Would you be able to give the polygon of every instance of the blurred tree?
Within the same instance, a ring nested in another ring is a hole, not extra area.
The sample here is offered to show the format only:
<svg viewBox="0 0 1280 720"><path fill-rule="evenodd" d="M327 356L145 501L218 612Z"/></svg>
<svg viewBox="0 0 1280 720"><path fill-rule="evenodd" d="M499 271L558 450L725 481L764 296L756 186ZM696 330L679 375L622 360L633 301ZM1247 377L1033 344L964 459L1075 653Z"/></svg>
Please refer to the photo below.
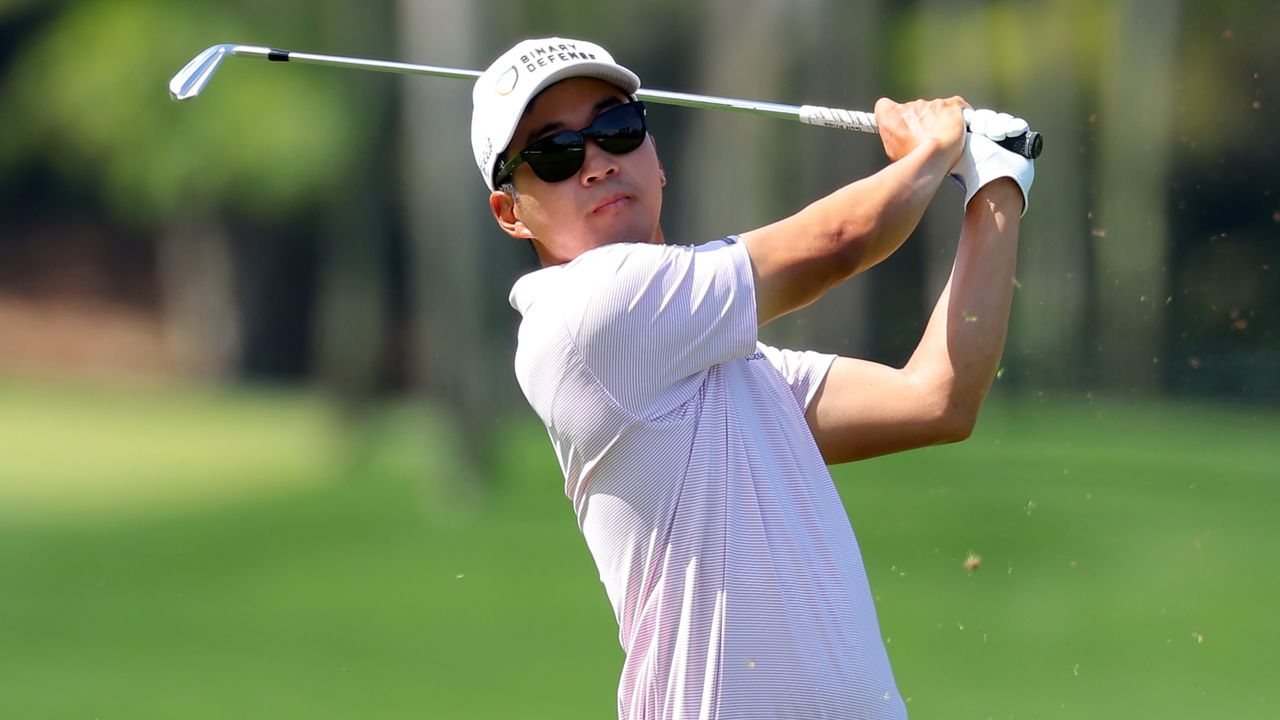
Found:
<svg viewBox="0 0 1280 720"><path fill-rule="evenodd" d="M45 3L38 3L37 0L0 0L0 20L5 20L26 11L32 6Z"/></svg>
<svg viewBox="0 0 1280 720"><path fill-rule="evenodd" d="M794 30L787 34L795 40L788 44L793 81L788 83L791 102L870 110L880 95L882 4L876 0L853 3L824 0L793 5ZM794 204L783 212L790 213L844 185L877 171L886 161L879 140L846 131L790 126L785 137L794 139L794 161L771 167L775 194L789 189ZM848 280L825 294L815 305L797 314L779 342L795 347L812 347L845 355L865 356L869 355L873 274Z"/></svg>
<svg viewBox="0 0 1280 720"><path fill-rule="evenodd" d="M410 302L412 321L412 380L416 388L443 402L455 417L463 457L474 471L484 466L497 428L514 402L512 310L506 305L505 287L516 242L498 232L488 215L487 192L474 163L470 142L471 83L426 83L409 79L403 82L404 100L400 121L404 199L409 240ZM501 19L486 17L480 7L467 0L438 0L428 3L400 0L397 5L398 42L403 56L445 65L483 68L490 50L481 46L482 28L503 28Z"/></svg>
<svg viewBox="0 0 1280 720"><path fill-rule="evenodd" d="M923 0L917 8L915 32L909 36L916 55L916 86L921 96L929 98L962 95L975 107L999 107L996 90L998 83L995 47L998 40L992 26L990 8L977 0ZM931 308L950 274L962 213L962 195L948 180L939 191L932 210L921 222L921 237L914 241L924 243L925 279L923 287L925 306Z"/></svg>
<svg viewBox="0 0 1280 720"><path fill-rule="evenodd" d="M170 76L199 50L215 42L268 35L271 27L290 27L278 37L305 36L292 17L210 4L177 5L156 0L89 0L67 4L18 51L0 93L7 111L0 119L0 170L35 162L48 163L72 188L99 197L104 208L122 224L157 230L163 303L174 334L195 365L214 375L233 371L243 331L235 298L245 279L237 277L236 254L225 222L228 212L247 219L278 217L334 194L348 178L353 156L361 150L362 118L347 111L351 101L334 75L296 75L282 82L281 75L243 61L229 62L196 107L170 103L164 89Z"/></svg>
<svg viewBox="0 0 1280 720"><path fill-rule="evenodd" d="M991 29L987 10L977 0L967 0L954 4L929 0L896 9L897 13L887 25L890 41L884 94L897 101L962 95L976 105L993 104L994 87ZM894 311L877 315L875 333L878 346L891 362L905 362L917 344L933 306L951 270L957 238L962 219L961 192L949 181L943 183L912 237L878 272L879 302Z"/></svg>
<svg viewBox="0 0 1280 720"><path fill-rule="evenodd" d="M1184 3L1178 38L1175 123L1168 215L1174 243L1169 275L1171 303L1167 325L1169 353L1166 369L1175 390L1269 400L1280 398L1280 284L1275 277L1280 265L1280 143L1280 104L1276 101L1280 71L1280 53L1275 52L1274 39L1280 31L1280 5L1234 0L1221 3Z"/></svg>
<svg viewBox="0 0 1280 720"><path fill-rule="evenodd" d="M1024 223L1006 363L1015 368L1008 381L1040 390L1065 387L1078 380L1087 361L1083 333L1087 273L1081 160L1079 67L1073 61L1092 40L1092 15L1080 4L1047 0L1043 3L941 2L926 0L910 20L902 44L916 68L915 83L923 97L962 95L975 106L1020 112L1051 141L1046 161L1039 163L1032 203L1035 208ZM949 272L960 219L956 190L947 183L922 224L925 241L926 302L931 302ZM1034 26L1069 28L1078 32L1028 34L1025 29Z"/></svg>
<svg viewBox="0 0 1280 720"><path fill-rule="evenodd" d="M361 72L340 72L345 97L353 102L344 112L357 108L369 135L363 152L352 158L351 177L334 197L322 203L319 213L323 219L315 229L319 246L316 291L317 312L313 313L315 371L321 382L343 400L348 410L359 411L374 396L388 373L392 329L391 284L395 215L399 207L395 197L396 177L386 170L396 155L394 99L397 87L394 77ZM389 2L366 3L358 8L338 0L325 0L315 9L322 22L317 34L320 45L340 54L375 57L385 56L392 37L393 7Z"/></svg>
<svg viewBox="0 0 1280 720"><path fill-rule="evenodd" d="M807 202L833 189L849 168L826 162L815 168L804 166L801 153L813 159L819 139L831 141L831 132L722 111L697 110L689 118L689 137L680 159L686 182L679 186L685 201L674 228L666 232L670 242L694 244L759 227L799 210ZM801 69L802 48L808 48L807 58L822 57L822 51L809 43L821 42L804 20L831 10L824 2L790 5L764 0L741 2L714 0L701 6L696 64L697 78L690 83L702 93L759 100L800 103L804 97L819 94L840 98L842 88L836 88L836 78L846 77L843 72L823 72L814 77ZM779 345L803 347L812 343L819 313L812 310L775 322L763 331L765 341ZM773 43L778 36L793 38L796 42Z"/></svg>
<svg viewBox="0 0 1280 720"><path fill-rule="evenodd" d="M1160 0L1134 0L1116 7L1107 35L1101 96L1100 139L1096 186L1097 220L1094 248L1097 296L1098 359L1104 383L1131 393L1162 388L1166 308L1168 298L1169 234L1167 203L1177 67L1178 2Z"/></svg>
<svg viewBox="0 0 1280 720"><path fill-rule="evenodd" d="M1031 125L1050 139L1049 151L1038 167L1029 211L1022 225L1018 269L1019 284L1012 315L1006 362L1015 368L1008 381L1033 391L1077 387L1090 368L1085 326L1089 282L1087 209L1085 199L1085 97L1092 89L1087 81L1094 68L1080 58L1089 58L1101 9L1099 5L1068 0L1049 0L1033 5L1017 3L1003 5L996 18L1000 37L997 76L1004 78L1010 91L1008 107L1024 113ZM1033 23L1061 30L1053 33L1028 33L1024 28Z"/></svg>
<svg viewBox="0 0 1280 720"><path fill-rule="evenodd" d="M881 156L877 142L842 131L808 128L794 124L714 111L693 111L688 116L689 131L668 193L677 197L674 228L667 231L672 242L695 243L768 224L878 167ZM876 3L849 4L819 1L791 5L765 1L743 3L723 2L703 4L697 19L696 56L697 78L683 83L703 93L789 103L863 107L873 98L876 72L874 32L878 15ZM867 284L856 281L841 286L811 308L770 325L763 334L768 342L795 347L818 346L841 353L865 352L869 313L866 309ZM774 42L778 36L792 39L787 43Z"/></svg>
<svg viewBox="0 0 1280 720"><path fill-rule="evenodd" d="M668 242L695 244L764 225L780 217L788 207L780 198L772 170L778 166L777 140L781 131L777 123L746 115L699 110L690 118L689 138L680 161L686 169L698 172L688 188L680 188L686 195L685 215L676 221L677 231L668 230ZM756 99L779 99L786 76L786 45L772 42L787 21L785 9L770 0L710 0L702 5L698 26L702 33L691 85L709 94Z"/></svg>

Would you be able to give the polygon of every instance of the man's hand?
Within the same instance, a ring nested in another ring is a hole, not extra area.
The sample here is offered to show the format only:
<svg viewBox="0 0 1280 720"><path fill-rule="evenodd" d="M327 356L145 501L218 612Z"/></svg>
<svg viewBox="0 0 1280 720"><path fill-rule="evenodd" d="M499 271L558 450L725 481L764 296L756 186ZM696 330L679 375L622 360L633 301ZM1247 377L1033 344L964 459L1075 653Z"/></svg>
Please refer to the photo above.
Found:
<svg viewBox="0 0 1280 720"><path fill-rule="evenodd" d="M932 143L936 151L947 159L947 169L952 168L960 157L964 145L966 126L962 113L969 105L962 97L955 96L947 99L917 100L901 104L886 98L880 98L875 105L875 114L880 136L888 158L895 162L904 157L923 144Z"/></svg>
<svg viewBox="0 0 1280 720"><path fill-rule="evenodd" d="M1021 212L1025 213L1029 191L1034 179L1034 162L999 146L995 141L1027 131L1027 123L1022 119L988 110L966 111L969 127L961 157L952 169L951 177L964 189L966 207L982 187L1000 178L1011 178L1021 190L1022 200Z"/></svg>

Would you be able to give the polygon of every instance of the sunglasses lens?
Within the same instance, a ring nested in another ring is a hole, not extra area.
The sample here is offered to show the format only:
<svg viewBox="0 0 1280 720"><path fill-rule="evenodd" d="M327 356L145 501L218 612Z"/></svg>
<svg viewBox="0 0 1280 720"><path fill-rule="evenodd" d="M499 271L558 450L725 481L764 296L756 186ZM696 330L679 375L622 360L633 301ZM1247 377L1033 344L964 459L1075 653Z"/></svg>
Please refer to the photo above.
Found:
<svg viewBox="0 0 1280 720"><path fill-rule="evenodd" d="M624 154L634 151L642 144L646 134L642 107L637 103L631 103L610 110L598 116L586 133L592 137L602 149L614 154Z"/></svg>
<svg viewBox="0 0 1280 720"><path fill-rule="evenodd" d="M585 155L585 140L590 137L602 149L612 154L624 154L634 151L642 145L646 135L642 102L634 102L608 110L597 117L589 127L579 132L571 131L562 131L531 144L522 154L525 160L536 175L545 182L554 183L571 178L581 170Z"/></svg>
<svg viewBox="0 0 1280 720"><path fill-rule="evenodd" d="M545 182L559 182L570 178L580 170L584 156L584 141L580 132L562 131L539 141L528 147L524 153L526 160L536 175Z"/></svg>

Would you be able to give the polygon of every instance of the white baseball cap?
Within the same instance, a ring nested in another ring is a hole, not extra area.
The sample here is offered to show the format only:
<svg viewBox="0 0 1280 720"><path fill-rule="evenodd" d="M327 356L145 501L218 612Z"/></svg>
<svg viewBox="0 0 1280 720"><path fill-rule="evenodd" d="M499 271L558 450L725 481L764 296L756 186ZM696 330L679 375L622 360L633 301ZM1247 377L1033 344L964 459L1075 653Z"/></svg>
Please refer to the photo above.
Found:
<svg viewBox="0 0 1280 720"><path fill-rule="evenodd" d="M539 92L558 81L573 77L591 77L607 81L632 96L641 85L638 76L616 62L602 46L586 41L553 37L523 40L502 55L481 74L473 88L472 143L477 164L488 188L493 191L495 166L500 153L507 148L526 107Z"/></svg>

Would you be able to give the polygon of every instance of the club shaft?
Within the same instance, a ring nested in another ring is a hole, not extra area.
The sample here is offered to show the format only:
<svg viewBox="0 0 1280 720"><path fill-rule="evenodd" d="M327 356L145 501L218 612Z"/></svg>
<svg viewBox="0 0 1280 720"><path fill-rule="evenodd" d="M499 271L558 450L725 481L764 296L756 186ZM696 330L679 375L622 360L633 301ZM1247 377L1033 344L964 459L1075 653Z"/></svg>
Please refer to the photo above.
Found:
<svg viewBox="0 0 1280 720"><path fill-rule="evenodd" d="M259 46L225 44L212 47L194 59L175 76L169 86L174 100L185 100L197 96L208 82L225 55L263 59L272 62L288 62L370 70L392 73L474 80L482 75L479 71L402 62L289 51ZM635 94L638 99L653 103L699 108L721 109L802 122L808 124L873 133L879 133L874 116L870 113L806 105L802 106L641 88ZM1041 142L1039 134L1033 131L1021 136L998 141L1003 147L1032 159L1040 154Z"/></svg>
<svg viewBox="0 0 1280 720"><path fill-rule="evenodd" d="M290 62L337 67L365 69L392 73L466 79L476 79L481 75L481 71L392 61L287 51L255 46L235 46L231 53L238 57L253 57L276 62ZM637 99L648 102L689 107L733 110L785 119L800 120L800 106L659 90L641 89L635 93Z"/></svg>
<svg viewBox="0 0 1280 720"><path fill-rule="evenodd" d="M274 62L288 62L348 68L373 70L390 73L437 76L461 79L474 79L479 77L480 72L472 70L432 66L374 59L346 57L282 50L260 46L236 45L228 47L227 53L235 56L262 59Z"/></svg>

